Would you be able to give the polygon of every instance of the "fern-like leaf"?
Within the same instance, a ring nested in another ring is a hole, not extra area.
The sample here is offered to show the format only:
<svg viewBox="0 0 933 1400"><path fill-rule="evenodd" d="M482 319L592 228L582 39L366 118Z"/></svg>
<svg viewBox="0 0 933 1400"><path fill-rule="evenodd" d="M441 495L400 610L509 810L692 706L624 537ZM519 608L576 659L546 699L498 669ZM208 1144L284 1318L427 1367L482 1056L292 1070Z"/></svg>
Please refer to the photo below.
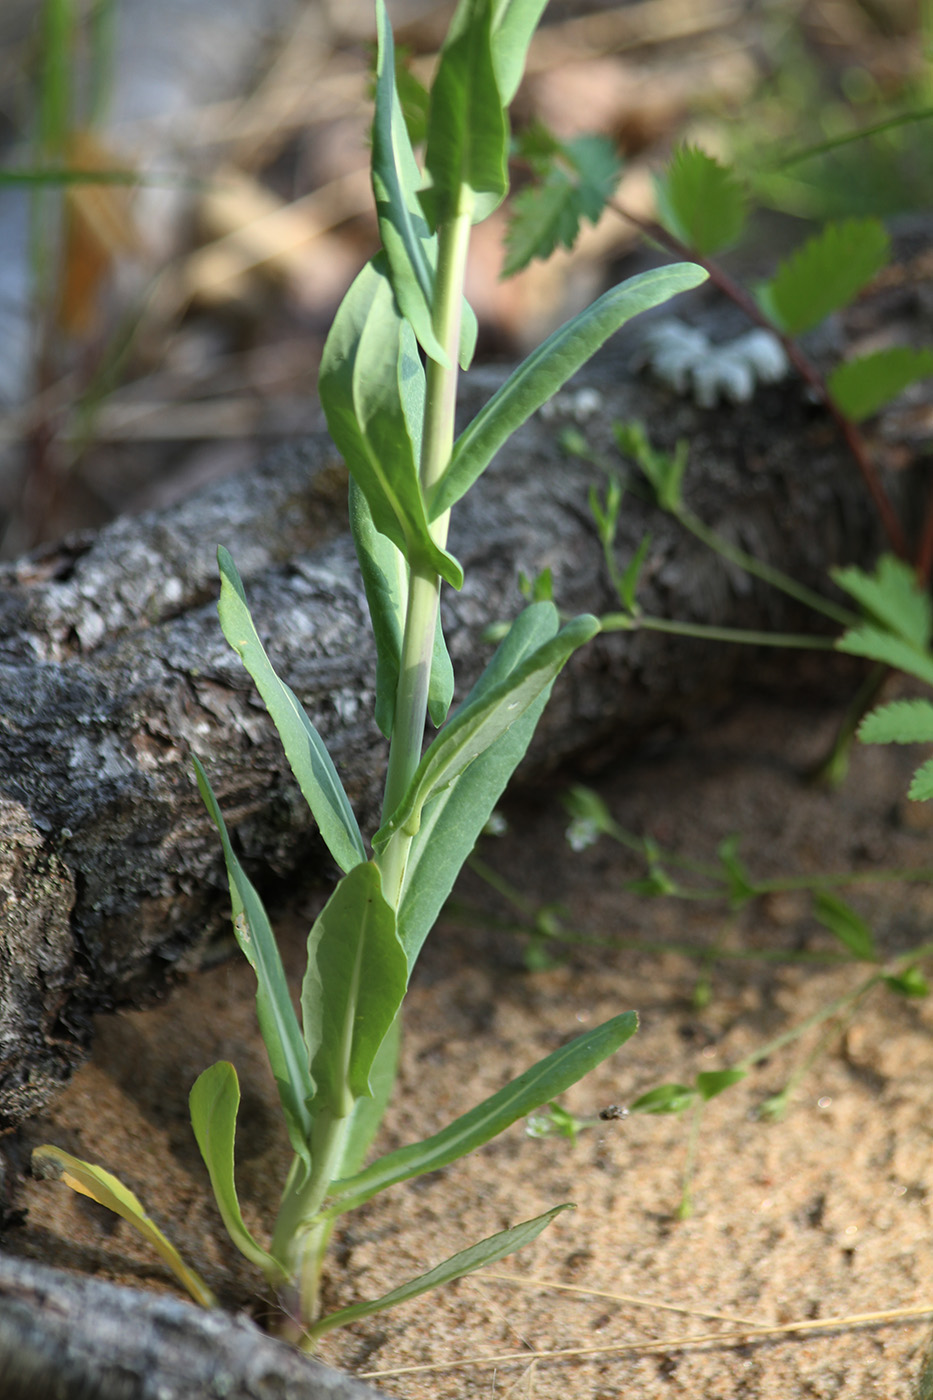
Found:
<svg viewBox="0 0 933 1400"><path fill-rule="evenodd" d="M888 235L878 219L864 218L829 224L779 265L774 277L758 289L759 304L772 321L787 334L795 335L813 328L833 312L848 305L888 262L890 248Z"/></svg>
<svg viewBox="0 0 933 1400"><path fill-rule="evenodd" d="M933 629L933 614L929 595L918 587L912 568L903 561L888 554L879 559L874 576L854 566L833 571L833 580L860 604L862 608L896 637L903 639L922 652L927 648Z"/></svg>
<svg viewBox="0 0 933 1400"><path fill-rule="evenodd" d="M923 699L893 701L877 708L864 717L859 727L858 736L863 743L895 743L908 744L933 742L933 704Z"/></svg>
<svg viewBox="0 0 933 1400"><path fill-rule="evenodd" d="M909 385L933 374L933 351L900 346L885 349L839 365L828 378L828 386L833 399L846 417L855 422L869 418L897 396Z"/></svg>
<svg viewBox="0 0 933 1400"><path fill-rule="evenodd" d="M535 258L548 258L558 245L572 247L584 218L596 223L620 180L621 165L613 143L600 135L584 135L564 145L538 126L522 150L539 179L519 193L513 202L506 240L507 253L502 277L513 276Z"/></svg>
<svg viewBox="0 0 933 1400"><path fill-rule="evenodd" d="M685 145L676 151L666 171L656 182L656 197L659 220L664 228L692 251L702 256L713 254L736 242L742 233L746 217L745 195L732 170L696 147Z"/></svg>

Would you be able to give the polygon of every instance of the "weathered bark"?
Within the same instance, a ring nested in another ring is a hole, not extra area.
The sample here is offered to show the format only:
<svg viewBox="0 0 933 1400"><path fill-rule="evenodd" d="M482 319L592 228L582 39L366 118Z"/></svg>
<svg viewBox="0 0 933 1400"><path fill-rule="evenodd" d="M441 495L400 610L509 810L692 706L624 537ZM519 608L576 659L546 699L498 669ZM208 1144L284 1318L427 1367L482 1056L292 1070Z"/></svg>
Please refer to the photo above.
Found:
<svg viewBox="0 0 933 1400"><path fill-rule="evenodd" d="M281 1400L385 1400L384 1393L309 1358L262 1333L246 1316L203 1310L170 1295L145 1293L0 1254L0 1392L5 1400L178 1400Z"/></svg>
<svg viewBox="0 0 933 1400"><path fill-rule="evenodd" d="M372 721L374 655L351 542L343 527L341 469L329 442L321 436L274 454L243 476L213 487L172 510L118 521L91 539L67 543L0 570L0 1124L14 1124L47 1100L86 1052L91 1013L159 991L176 969L194 964L224 919L225 881L216 838L192 784L191 752L204 760L249 867L259 879L330 868L251 682L222 637L215 613L217 542L229 546L244 576L256 623L276 664L301 697L330 749L365 828L377 815L386 748ZM691 439L688 497L700 515L751 551L820 588L832 563L871 559L879 538L863 488L831 429L793 383L759 393L752 405L706 413L634 378L611 357L585 374L606 404L585 429L592 444L611 454L610 419L639 416L662 444ZM559 421L537 417L521 431L454 514L451 544L466 569L465 589L445 602L445 627L462 689L472 684L489 653L481 632L520 607L516 578L552 568L555 596L563 610L605 612L615 606L586 502L597 468L563 456L557 445ZM745 684L787 682L804 661L642 632L600 636L575 659L559 682L524 769L526 780L583 751L605 755L669 724L681 724ZM664 516L629 494L619 535L623 558L650 529L652 545L640 597L647 612L709 623L811 630L821 622L718 560ZM476 375L466 398L487 396L493 375Z"/></svg>

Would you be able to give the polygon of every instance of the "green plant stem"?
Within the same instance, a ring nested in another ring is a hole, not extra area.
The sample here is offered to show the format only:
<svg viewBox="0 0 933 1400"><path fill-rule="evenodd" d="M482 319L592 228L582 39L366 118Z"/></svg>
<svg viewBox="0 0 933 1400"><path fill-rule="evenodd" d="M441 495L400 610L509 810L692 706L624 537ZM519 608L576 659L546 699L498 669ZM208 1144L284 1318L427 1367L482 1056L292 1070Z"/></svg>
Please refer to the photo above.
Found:
<svg viewBox="0 0 933 1400"><path fill-rule="evenodd" d="M439 227L433 329L449 360L449 367L429 358L426 369L426 398L420 472L425 498L446 470L453 446L463 288L471 227L472 200L464 196L456 217ZM432 658L441 580L429 566L416 559L410 565L409 586L395 714L384 797L383 822L389 819L403 798L420 761L426 718ZM411 838L401 833L389 843L380 862L385 897L394 907L400 894ZM445 512L429 525L433 539L441 548L445 547L450 513Z"/></svg>
<svg viewBox="0 0 933 1400"><path fill-rule="evenodd" d="M861 620L858 615L822 596L774 567L733 545L709 527L689 509L682 507L673 513L681 525L724 559L780 591L847 628L857 626Z"/></svg>
<svg viewBox="0 0 933 1400"><path fill-rule="evenodd" d="M699 639L741 644L821 650L833 650L835 644L832 638L798 634L771 633L676 621L644 615L619 612L604 615L599 619L602 632L648 630Z"/></svg>

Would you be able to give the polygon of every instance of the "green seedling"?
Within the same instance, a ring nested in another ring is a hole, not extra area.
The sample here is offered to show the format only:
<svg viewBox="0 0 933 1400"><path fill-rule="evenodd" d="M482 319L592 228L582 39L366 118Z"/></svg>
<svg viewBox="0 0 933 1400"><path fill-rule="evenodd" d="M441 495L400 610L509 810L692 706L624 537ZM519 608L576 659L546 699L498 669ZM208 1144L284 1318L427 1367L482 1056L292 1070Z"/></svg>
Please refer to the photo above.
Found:
<svg viewBox="0 0 933 1400"><path fill-rule="evenodd" d="M253 624L242 582L230 554L219 549L221 628L254 680L281 737L288 761L342 877L311 930L298 1016L261 897L239 861L203 764L195 760L198 787L223 845L237 942L256 974L258 1018L294 1154L270 1239L259 1241L245 1225L236 1190L234 1152L240 1090L234 1065L222 1060L200 1075L189 1096L192 1123L222 1219L234 1244L262 1273L293 1323L282 1330L309 1351L328 1330L393 1306L505 1255L537 1236L565 1204L472 1246L380 1298L321 1316L320 1285L327 1243L337 1218L386 1188L446 1166L550 1101L629 1040L638 1018L628 1011L568 1043L434 1136L364 1164L394 1081L402 1003L416 958L471 850L526 749L551 689L566 660L600 629L588 614L562 623L543 583L508 630L477 683L448 718L455 682L439 619L440 585L462 586L463 569L446 547L450 512L510 436L628 319L705 279L691 263L653 271L617 286L556 332L517 369L455 441L454 420L458 368L470 362L477 327L462 292L471 230L507 193L508 110L544 0L460 0L441 53L427 107L423 169L416 158L397 90L393 38L382 0L375 0L378 38L371 179L383 248L356 278L338 312L324 350L319 389L329 428L350 472L350 518L377 647L375 720L390 742L381 826L367 841L321 738L292 690L278 677ZM74 1162L53 1148L42 1148L40 1160L76 1180ZM82 1188L110 1205L91 1168L83 1166ZM422 753L427 718L440 730Z"/></svg>

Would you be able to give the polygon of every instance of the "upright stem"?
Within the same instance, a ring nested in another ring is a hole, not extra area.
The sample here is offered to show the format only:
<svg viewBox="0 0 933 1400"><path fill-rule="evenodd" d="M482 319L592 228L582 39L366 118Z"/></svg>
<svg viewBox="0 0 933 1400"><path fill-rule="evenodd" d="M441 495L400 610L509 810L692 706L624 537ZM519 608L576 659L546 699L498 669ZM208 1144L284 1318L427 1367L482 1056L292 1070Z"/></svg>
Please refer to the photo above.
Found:
<svg viewBox="0 0 933 1400"><path fill-rule="evenodd" d="M433 328L449 359L449 368L429 358L426 369L426 402L420 468L421 485L425 495L441 477L449 461L453 444L463 287L471 226L472 198L464 190L457 216L439 226ZM404 796L420 760L425 724L441 579L425 560L416 558L409 561L409 587L395 713L383 807L383 821L388 820ZM401 838L390 843L382 863L384 894L390 904L396 903L400 891L410 842ZM442 549L446 544L449 513L445 512L430 526L432 538Z"/></svg>

